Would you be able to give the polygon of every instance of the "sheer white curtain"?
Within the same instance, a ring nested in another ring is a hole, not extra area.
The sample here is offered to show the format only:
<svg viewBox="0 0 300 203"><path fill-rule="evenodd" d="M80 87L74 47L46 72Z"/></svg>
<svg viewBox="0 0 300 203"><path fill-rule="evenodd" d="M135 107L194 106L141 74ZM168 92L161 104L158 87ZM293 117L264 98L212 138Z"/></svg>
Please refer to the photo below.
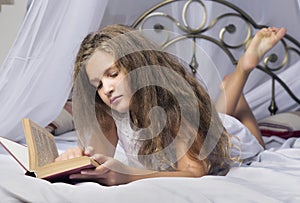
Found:
<svg viewBox="0 0 300 203"><path fill-rule="evenodd" d="M34 121L44 126L53 120L60 112L69 94L71 86L73 64L76 53L82 38L89 32L98 28L105 10L108 0L88 0L84 1L80 0L32 0L15 42L0 70L0 135L19 141L23 139L23 133L21 123L22 117L29 117Z"/></svg>

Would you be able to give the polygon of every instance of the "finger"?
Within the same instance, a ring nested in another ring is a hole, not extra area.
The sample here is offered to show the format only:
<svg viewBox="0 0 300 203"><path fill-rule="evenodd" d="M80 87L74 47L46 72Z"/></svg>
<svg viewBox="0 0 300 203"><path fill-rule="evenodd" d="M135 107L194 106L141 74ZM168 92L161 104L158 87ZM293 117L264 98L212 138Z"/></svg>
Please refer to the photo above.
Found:
<svg viewBox="0 0 300 203"><path fill-rule="evenodd" d="M109 186L107 185L112 185L107 183L109 182L107 178L95 177L96 176L83 175L79 174L75 174L73 175L72 175L68 178L70 179L80 181L89 181L96 182L102 185Z"/></svg>
<svg viewBox="0 0 300 203"><path fill-rule="evenodd" d="M91 176L104 177L104 175L110 171L110 169L105 166L101 165L96 168L92 170L89 169L80 171L80 174L83 175Z"/></svg>
<svg viewBox="0 0 300 203"><path fill-rule="evenodd" d="M284 38L284 36L286 33L286 28L280 28L277 32L276 34L277 38L281 39L283 36Z"/></svg>
<svg viewBox="0 0 300 203"><path fill-rule="evenodd" d="M275 27L270 27L269 29L273 32L275 32L277 37L280 38L282 38L286 33L286 28L282 27L281 28Z"/></svg>
<svg viewBox="0 0 300 203"><path fill-rule="evenodd" d="M68 155L65 153L63 153L59 155L55 160L56 161L60 161L67 160L68 159Z"/></svg>
<svg viewBox="0 0 300 203"><path fill-rule="evenodd" d="M62 155L58 155L60 156L56 158L55 161L55 162L60 161L66 160L67 159L65 154L60 154Z"/></svg>
<svg viewBox="0 0 300 203"><path fill-rule="evenodd" d="M83 155L83 150L80 148L69 148L71 149L66 149L68 150L64 153L67 155L67 159L71 159L77 157L79 157Z"/></svg>
<svg viewBox="0 0 300 203"><path fill-rule="evenodd" d="M103 164L111 158L109 157L108 157L102 154L95 154L92 156L92 160L93 159L98 163L101 165L102 164Z"/></svg>
<svg viewBox="0 0 300 203"><path fill-rule="evenodd" d="M95 151L93 147L91 146L89 146L85 149L84 154L84 155L89 156L90 156L94 155Z"/></svg>
<svg viewBox="0 0 300 203"><path fill-rule="evenodd" d="M60 161L70 159L76 157L82 156L83 152L82 149L78 148L70 148L68 149L63 153L59 155L60 156L56 158L55 161Z"/></svg>
<svg viewBox="0 0 300 203"><path fill-rule="evenodd" d="M106 178L106 174L110 171L110 169L102 165L101 165L94 169L81 170L81 172L77 174L74 174L70 175L69 179L91 179Z"/></svg>
<svg viewBox="0 0 300 203"><path fill-rule="evenodd" d="M99 175L83 174L73 174L69 176L69 179L85 180L96 180L96 182L101 182L101 179L105 179L103 178Z"/></svg>

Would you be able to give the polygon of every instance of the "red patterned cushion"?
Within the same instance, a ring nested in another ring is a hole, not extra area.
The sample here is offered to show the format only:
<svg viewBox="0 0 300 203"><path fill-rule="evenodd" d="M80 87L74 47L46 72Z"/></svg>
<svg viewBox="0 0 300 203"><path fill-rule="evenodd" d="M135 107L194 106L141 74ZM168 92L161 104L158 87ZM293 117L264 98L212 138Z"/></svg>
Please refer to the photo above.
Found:
<svg viewBox="0 0 300 203"><path fill-rule="evenodd" d="M281 137L285 139L292 137L300 137L300 111L295 111L297 112L293 112L281 113L277 114L258 121L259 128L263 136L277 136Z"/></svg>

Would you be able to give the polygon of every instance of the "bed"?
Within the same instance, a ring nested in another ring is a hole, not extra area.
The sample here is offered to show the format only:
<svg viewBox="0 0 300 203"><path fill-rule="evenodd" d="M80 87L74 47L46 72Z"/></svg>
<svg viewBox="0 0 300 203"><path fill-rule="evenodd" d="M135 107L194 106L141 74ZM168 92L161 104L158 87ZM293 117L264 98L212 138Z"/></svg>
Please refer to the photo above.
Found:
<svg viewBox="0 0 300 203"><path fill-rule="evenodd" d="M274 47L255 71L245 89L245 93L264 133L264 140L266 144L266 151L250 145L253 141L241 137L241 142L244 146L242 153L247 161L243 166L232 168L226 176L212 176L208 175L200 178L155 178L141 180L124 185L107 187L91 182L79 183L75 185L63 183L53 183L24 175L25 171L17 164L13 158L0 147L0 198L1 202L136 202L296 202L300 202L300 125L299 102L300 88L299 79L291 80L285 80L285 73L296 75L299 68L300 43L288 33L278 46ZM143 30L151 29L149 36L154 38L167 50L179 55L190 64L190 70L207 88L212 98L218 97L217 87L211 84L212 77L220 81L228 72L222 69L223 65L234 68L240 55L256 29L267 26L258 24L253 20L249 14L229 1L222 0L208 1L200 0L186 1L166 0L159 3L150 8L130 24L134 28ZM56 134L55 138L60 151L77 145L76 131L70 125L70 117L66 116L68 127ZM261 98L251 97L258 90L253 90L259 84ZM116 158L122 160L122 149L117 149ZM218 64L214 59L215 54L222 58L222 63ZM198 16L199 22L190 16Z"/></svg>

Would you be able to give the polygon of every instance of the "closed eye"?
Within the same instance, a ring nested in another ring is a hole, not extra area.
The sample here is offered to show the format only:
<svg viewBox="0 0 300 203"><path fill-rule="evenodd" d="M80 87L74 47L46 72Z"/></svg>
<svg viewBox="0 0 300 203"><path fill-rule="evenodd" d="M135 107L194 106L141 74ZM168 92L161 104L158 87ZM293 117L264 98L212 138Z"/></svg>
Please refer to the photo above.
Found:
<svg viewBox="0 0 300 203"><path fill-rule="evenodd" d="M119 74L120 71L119 70L115 68L117 70L112 70L112 68L108 70L106 74L104 74L104 77L116 78ZM97 86L97 90L101 89L103 86L102 80L101 82L100 80Z"/></svg>
<svg viewBox="0 0 300 203"><path fill-rule="evenodd" d="M109 76L113 78L117 77L119 75L119 71L114 71L116 72L111 73Z"/></svg>

